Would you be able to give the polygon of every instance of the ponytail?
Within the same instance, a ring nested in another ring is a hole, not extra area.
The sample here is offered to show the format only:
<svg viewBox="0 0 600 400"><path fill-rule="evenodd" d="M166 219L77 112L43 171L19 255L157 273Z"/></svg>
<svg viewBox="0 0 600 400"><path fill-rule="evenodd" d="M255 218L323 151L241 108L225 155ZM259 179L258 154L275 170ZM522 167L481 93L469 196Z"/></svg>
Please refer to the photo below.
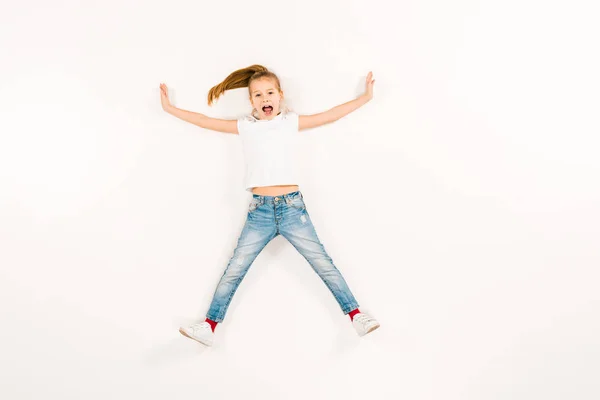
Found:
<svg viewBox="0 0 600 400"><path fill-rule="evenodd" d="M280 87L279 80L275 74L271 72L265 67L261 65L256 64L235 71L228 76L219 84L211 88L208 93L208 105L210 106L226 91L232 89L248 87L253 80L265 77L274 78L277 84L278 88Z"/></svg>

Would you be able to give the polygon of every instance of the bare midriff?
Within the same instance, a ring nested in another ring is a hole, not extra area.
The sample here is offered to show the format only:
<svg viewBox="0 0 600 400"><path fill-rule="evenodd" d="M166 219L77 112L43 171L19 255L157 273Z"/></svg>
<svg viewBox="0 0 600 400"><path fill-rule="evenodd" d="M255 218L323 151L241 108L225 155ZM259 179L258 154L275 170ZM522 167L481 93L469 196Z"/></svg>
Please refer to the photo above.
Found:
<svg viewBox="0 0 600 400"><path fill-rule="evenodd" d="M266 196L276 196L300 190L298 185L278 185L276 186L272 186L254 187L251 189L254 194Z"/></svg>

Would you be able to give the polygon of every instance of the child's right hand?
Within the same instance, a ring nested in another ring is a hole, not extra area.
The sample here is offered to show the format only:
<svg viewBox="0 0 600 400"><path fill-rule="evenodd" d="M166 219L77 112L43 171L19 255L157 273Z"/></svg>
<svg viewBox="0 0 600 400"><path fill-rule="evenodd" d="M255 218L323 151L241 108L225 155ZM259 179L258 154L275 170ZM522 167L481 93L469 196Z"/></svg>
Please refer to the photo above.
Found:
<svg viewBox="0 0 600 400"><path fill-rule="evenodd" d="M168 96L168 89L166 85L162 83L160 84L161 96L161 104L164 111L167 111L168 107L172 106L171 105Z"/></svg>

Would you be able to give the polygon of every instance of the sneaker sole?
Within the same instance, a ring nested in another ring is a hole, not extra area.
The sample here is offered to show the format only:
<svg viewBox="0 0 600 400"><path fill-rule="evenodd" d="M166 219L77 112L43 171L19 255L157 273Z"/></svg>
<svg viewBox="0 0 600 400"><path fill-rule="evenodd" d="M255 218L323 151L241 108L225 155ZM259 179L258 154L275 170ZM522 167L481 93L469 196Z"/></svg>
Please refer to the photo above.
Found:
<svg viewBox="0 0 600 400"><path fill-rule="evenodd" d="M180 328L179 331L182 335L198 342L204 345L208 346L212 346L212 343L206 343L199 340L198 339L191 336L187 334L184 330Z"/></svg>
<svg viewBox="0 0 600 400"><path fill-rule="evenodd" d="M363 336L379 328L380 326L380 324L378 324L372 327L368 330L361 336Z"/></svg>

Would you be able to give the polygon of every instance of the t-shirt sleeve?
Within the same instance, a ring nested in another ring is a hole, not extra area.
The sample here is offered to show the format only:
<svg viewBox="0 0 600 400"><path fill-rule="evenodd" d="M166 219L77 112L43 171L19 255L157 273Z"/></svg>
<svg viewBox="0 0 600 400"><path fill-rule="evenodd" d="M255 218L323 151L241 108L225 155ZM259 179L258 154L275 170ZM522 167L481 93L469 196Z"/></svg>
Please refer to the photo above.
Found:
<svg viewBox="0 0 600 400"><path fill-rule="evenodd" d="M299 116L296 112L290 111L288 114L290 121L291 126L297 131L298 129L299 131Z"/></svg>
<svg viewBox="0 0 600 400"><path fill-rule="evenodd" d="M244 116L237 119L237 124L238 134L240 135L245 134L248 121L247 121L245 116Z"/></svg>

